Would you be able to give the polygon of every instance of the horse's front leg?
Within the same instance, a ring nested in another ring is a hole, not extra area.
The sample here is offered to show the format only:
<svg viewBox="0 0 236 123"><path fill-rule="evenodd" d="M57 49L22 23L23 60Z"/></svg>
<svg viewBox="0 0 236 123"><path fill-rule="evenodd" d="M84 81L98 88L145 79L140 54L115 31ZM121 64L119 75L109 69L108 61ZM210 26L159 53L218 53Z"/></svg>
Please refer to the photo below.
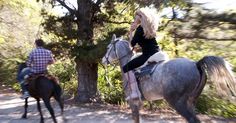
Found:
<svg viewBox="0 0 236 123"><path fill-rule="evenodd" d="M40 114L40 123L44 123L44 120L41 109L40 100L39 98L35 99L37 100L37 108Z"/></svg>
<svg viewBox="0 0 236 123"><path fill-rule="evenodd" d="M24 109L24 113L21 118L27 119L25 118L27 118L27 114L28 102L28 98L26 98L25 101Z"/></svg>
<svg viewBox="0 0 236 123"><path fill-rule="evenodd" d="M141 101L137 99L133 100L131 100L133 99L129 100L129 104L132 112L132 117L134 121L134 123L140 123L139 110L141 106Z"/></svg>

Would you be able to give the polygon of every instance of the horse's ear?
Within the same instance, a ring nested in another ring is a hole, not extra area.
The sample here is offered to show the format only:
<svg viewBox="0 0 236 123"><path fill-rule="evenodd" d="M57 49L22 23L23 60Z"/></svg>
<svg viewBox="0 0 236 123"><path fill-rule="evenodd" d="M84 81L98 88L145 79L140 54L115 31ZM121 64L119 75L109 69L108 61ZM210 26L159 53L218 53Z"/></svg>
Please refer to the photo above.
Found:
<svg viewBox="0 0 236 123"><path fill-rule="evenodd" d="M116 35L114 33L112 37L112 41L113 43L116 39Z"/></svg>

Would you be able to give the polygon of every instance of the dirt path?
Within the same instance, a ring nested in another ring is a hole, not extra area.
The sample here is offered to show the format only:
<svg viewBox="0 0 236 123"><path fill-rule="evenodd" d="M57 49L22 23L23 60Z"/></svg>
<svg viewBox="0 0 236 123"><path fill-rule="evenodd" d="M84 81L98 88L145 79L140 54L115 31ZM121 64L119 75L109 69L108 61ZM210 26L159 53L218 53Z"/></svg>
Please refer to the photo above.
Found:
<svg viewBox="0 0 236 123"><path fill-rule="evenodd" d="M52 101L52 103L57 119L59 123L132 123L131 115L130 114L130 110L124 109L119 108L121 107L109 105L93 104L79 105L75 106L71 105L65 105L65 111L63 115L64 116L60 115L60 111L58 105ZM28 119L21 119L21 115L23 114L23 109L24 101L20 99L20 95L14 92L11 88L5 87L0 86L0 123L35 123L39 122L40 117L37 110L35 101L33 98L29 98ZM141 120L142 123L187 123L182 117L171 111L167 111L149 112L142 111L142 115ZM201 120L206 123L236 123L236 119L230 119L215 118L204 115L197 115ZM48 112L44 106L43 102L41 102L43 110L42 111L44 115L45 121L47 123L53 123Z"/></svg>

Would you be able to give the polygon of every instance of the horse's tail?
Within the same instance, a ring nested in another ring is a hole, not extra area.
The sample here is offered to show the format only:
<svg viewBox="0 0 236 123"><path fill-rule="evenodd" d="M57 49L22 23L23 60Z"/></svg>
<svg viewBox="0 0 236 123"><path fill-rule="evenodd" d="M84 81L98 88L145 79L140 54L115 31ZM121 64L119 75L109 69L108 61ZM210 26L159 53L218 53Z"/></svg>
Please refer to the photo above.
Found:
<svg viewBox="0 0 236 123"><path fill-rule="evenodd" d="M236 96L236 83L233 73L229 64L223 58L215 56L206 56L204 57L196 63L201 75L201 79L200 82L196 88L195 95L195 96L199 96L202 91L207 79L208 78L215 87L218 93L222 95L231 95Z"/></svg>
<svg viewBox="0 0 236 123"><path fill-rule="evenodd" d="M62 92L63 94L62 90L61 85L60 87L59 83L53 82L54 86L54 98L58 101L62 99Z"/></svg>
<svg viewBox="0 0 236 123"><path fill-rule="evenodd" d="M62 94L62 90L59 84L54 82L53 81L54 85L55 96L61 96Z"/></svg>
<svg viewBox="0 0 236 123"><path fill-rule="evenodd" d="M63 113L64 105L64 100L62 94L63 93L61 88L59 84L55 82L53 82L54 84L54 97L56 100L56 102L57 100L61 109L62 114Z"/></svg>

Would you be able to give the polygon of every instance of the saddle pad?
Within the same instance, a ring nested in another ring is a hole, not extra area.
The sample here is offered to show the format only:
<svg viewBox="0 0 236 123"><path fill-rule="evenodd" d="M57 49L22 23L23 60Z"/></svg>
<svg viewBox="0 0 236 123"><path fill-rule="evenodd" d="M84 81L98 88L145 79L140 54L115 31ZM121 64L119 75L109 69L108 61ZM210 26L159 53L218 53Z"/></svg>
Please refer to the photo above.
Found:
<svg viewBox="0 0 236 123"><path fill-rule="evenodd" d="M135 72L136 77L138 77L146 75L151 73L152 71L152 70L156 64L157 63L150 63L152 64L148 64L148 65L137 70Z"/></svg>
<svg viewBox="0 0 236 123"><path fill-rule="evenodd" d="M47 74L43 73L45 74L34 74L29 76L26 80L26 84L27 84L32 81L34 81L39 77L43 76L56 83L57 84L59 84L59 82L58 78L54 77L53 75Z"/></svg>
<svg viewBox="0 0 236 123"><path fill-rule="evenodd" d="M164 60L157 62L155 62L147 63L149 64L141 68L135 69L135 71L134 72L137 80L142 81L146 79L149 79L152 74L158 65L162 63L163 62L165 61Z"/></svg>

